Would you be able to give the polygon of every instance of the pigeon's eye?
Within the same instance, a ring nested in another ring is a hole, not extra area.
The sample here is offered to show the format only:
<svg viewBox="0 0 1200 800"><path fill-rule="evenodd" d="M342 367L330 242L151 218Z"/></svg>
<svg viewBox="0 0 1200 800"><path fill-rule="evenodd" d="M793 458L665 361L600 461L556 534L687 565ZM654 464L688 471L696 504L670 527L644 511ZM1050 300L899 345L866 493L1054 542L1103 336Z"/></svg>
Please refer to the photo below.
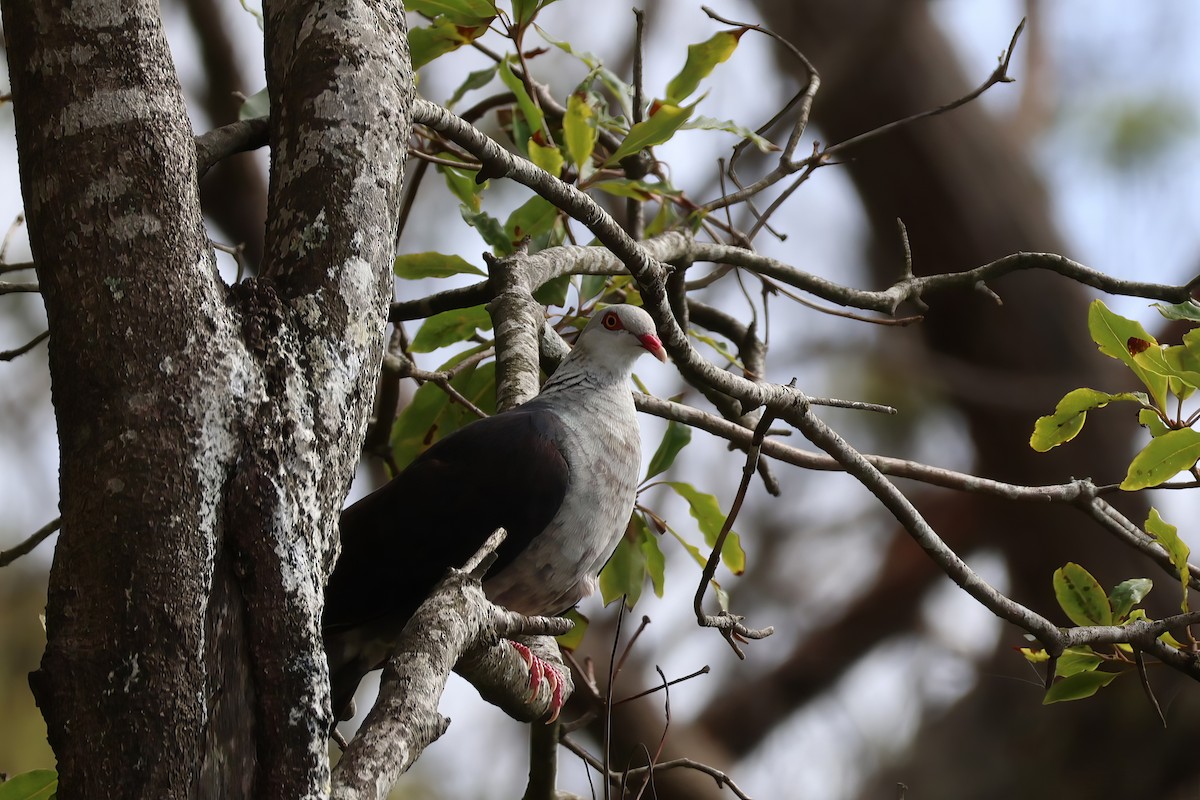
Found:
<svg viewBox="0 0 1200 800"><path fill-rule="evenodd" d="M614 312L609 312L603 317L602 322L603 327L608 330L618 330L622 328L622 324L618 315Z"/></svg>

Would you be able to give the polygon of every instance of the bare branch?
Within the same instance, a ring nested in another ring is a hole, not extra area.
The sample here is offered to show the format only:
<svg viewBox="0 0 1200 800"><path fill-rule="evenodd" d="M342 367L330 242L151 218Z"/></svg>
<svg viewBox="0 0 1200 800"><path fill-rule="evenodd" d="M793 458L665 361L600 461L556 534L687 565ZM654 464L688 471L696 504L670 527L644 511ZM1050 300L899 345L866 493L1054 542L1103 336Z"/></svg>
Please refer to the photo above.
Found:
<svg viewBox="0 0 1200 800"><path fill-rule="evenodd" d="M737 642L747 639L761 639L773 634L774 628L768 627L760 630L747 628L742 622L744 618L725 611L716 615L706 615L703 610L703 601L708 585L713 579L722 554L724 544L743 503L749 484L755 473L762 445L774 416L768 409L762 416L753 432L741 481L730 511L715 541L694 597L693 608L699 626L718 628L739 659L744 659L745 655Z"/></svg>
<svg viewBox="0 0 1200 800"><path fill-rule="evenodd" d="M40 292L39 284L30 282L22 283L0 282L0 295L20 293L36 293Z"/></svg>
<svg viewBox="0 0 1200 800"><path fill-rule="evenodd" d="M31 340L25 344L15 349L4 351L0 351L0 361L10 361L28 352L41 342L47 339L49 335L49 331L47 330L36 336Z"/></svg>
<svg viewBox="0 0 1200 800"><path fill-rule="evenodd" d="M43 526L16 546L5 551L0 551L0 567L7 566L17 559L27 554L60 528L62 518L56 518Z"/></svg>
<svg viewBox="0 0 1200 800"><path fill-rule="evenodd" d="M620 786L623 779L643 776L649 772L657 773L677 769L689 769L701 772L713 778L720 788L728 788L734 796L743 800L750 800L750 796L723 772L705 764L686 758L681 758L655 764L649 767L635 768L620 772L605 769L602 762L569 737L565 736L560 740L564 746L602 774L611 785Z"/></svg>

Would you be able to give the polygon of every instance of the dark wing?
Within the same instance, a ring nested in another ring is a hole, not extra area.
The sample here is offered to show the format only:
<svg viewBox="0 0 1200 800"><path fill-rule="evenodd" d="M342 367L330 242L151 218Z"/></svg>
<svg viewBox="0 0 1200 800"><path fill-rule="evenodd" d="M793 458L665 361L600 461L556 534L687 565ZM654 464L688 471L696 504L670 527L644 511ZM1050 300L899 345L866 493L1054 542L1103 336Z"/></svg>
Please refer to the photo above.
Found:
<svg viewBox="0 0 1200 800"><path fill-rule="evenodd" d="M363 674L379 666L403 625L450 567L462 567L498 526L509 531L491 571L502 569L553 519L566 493L569 468L557 445L562 424L557 416L534 403L471 424L437 442L387 485L343 511L341 518L341 554L327 586L323 628L333 684L335 716L345 708Z"/></svg>

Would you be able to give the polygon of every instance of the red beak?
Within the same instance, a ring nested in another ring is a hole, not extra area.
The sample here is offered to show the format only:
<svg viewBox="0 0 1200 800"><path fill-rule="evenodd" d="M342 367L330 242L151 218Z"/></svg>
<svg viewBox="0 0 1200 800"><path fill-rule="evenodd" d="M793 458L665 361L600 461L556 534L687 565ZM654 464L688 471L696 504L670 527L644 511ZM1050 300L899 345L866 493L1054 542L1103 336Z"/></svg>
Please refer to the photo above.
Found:
<svg viewBox="0 0 1200 800"><path fill-rule="evenodd" d="M660 340L655 334L646 334L639 337L643 346L649 353L662 362L667 362L667 356Z"/></svg>

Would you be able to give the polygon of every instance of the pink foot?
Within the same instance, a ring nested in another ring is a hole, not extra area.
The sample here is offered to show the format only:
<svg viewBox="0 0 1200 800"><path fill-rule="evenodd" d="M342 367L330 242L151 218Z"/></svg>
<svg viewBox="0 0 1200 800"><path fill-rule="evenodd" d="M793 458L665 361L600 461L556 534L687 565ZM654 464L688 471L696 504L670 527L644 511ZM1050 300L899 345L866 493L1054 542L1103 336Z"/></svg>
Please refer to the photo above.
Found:
<svg viewBox="0 0 1200 800"><path fill-rule="evenodd" d="M517 641L508 641L517 651L529 667L530 675L529 687L530 691L529 700L534 700L543 680L549 687L551 692L550 715L545 724L553 723L558 717L564 703L563 696L563 677L558 667L534 655L529 648Z"/></svg>

